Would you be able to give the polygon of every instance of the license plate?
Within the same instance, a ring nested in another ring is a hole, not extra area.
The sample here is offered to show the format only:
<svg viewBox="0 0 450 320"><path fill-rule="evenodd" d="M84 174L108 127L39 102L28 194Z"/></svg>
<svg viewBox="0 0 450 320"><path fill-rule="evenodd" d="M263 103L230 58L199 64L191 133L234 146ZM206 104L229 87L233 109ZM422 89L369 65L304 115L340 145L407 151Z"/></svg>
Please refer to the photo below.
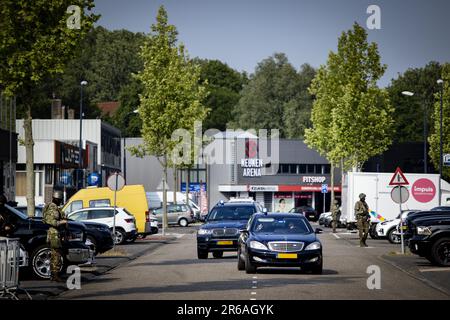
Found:
<svg viewBox="0 0 450 320"><path fill-rule="evenodd" d="M218 240L217 245L232 245L233 243L233 241L219 241Z"/></svg>
<svg viewBox="0 0 450 320"><path fill-rule="evenodd" d="M297 254L280 253L277 256L277 258L282 259L297 259Z"/></svg>

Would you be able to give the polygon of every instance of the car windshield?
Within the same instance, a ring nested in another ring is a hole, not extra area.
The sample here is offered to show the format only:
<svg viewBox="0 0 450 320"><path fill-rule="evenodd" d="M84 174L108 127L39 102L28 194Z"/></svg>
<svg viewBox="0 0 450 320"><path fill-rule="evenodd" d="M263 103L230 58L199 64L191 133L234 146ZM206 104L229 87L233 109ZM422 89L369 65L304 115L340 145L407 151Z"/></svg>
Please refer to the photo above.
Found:
<svg viewBox="0 0 450 320"><path fill-rule="evenodd" d="M304 219L295 217L262 217L255 219L252 228L252 232L260 234L306 234L313 233L311 229L307 224Z"/></svg>
<svg viewBox="0 0 450 320"><path fill-rule="evenodd" d="M229 220L248 220L255 211L254 206L223 206L221 207L217 207L212 210L208 217L208 221Z"/></svg>

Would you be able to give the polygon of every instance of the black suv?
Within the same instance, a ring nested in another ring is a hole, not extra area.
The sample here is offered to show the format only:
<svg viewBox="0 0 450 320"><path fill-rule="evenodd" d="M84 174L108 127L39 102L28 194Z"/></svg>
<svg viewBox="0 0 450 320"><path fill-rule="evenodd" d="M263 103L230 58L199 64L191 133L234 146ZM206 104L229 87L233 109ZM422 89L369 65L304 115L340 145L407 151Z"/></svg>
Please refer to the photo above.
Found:
<svg viewBox="0 0 450 320"><path fill-rule="evenodd" d="M197 254L199 259L207 259L209 251L213 252L214 258L221 258L224 251L237 251L240 231L245 228L250 217L255 213L262 211L262 207L257 203L224 203L222 202L211 209L205 220L206 222L197 232Z"/></svg>
<svg viewBox="0 0 450 320"><path fill-rule="evenodd" d="M409 240L409 247L412 253L413 253L426 258L434 264L441 266L450 266L450 215L449 213L445 215L426 215L415 219L411 221L409 231L412 236Z"/></svg>
<svg viewBox="0 0 450 320"><path fill-rule="evenodd" d="M290 213L296 213L303 214L308 220L312 221L317 222L319 218L317 211L312 207L308 206L299 206L301 207L296 207L291 209L289 212Z"/></svg>
<svg viewBox="0 0 450 320"><path fill-rule="evenodd" d="M29 260L28 266L37 278L48 279L50 276L50 249L46 241L47 235L48 225L42 222L42 218L31 218L12 207L6 205L8 222L12 227L12 232L8 235L12 238L18 238L24 251L28 254ZM63 235L63 265L66 266L72 264L78 265L88 262L90 257L89 248L85 245L86 237L86 227L80 223L69 221L67 226L61 226L61 232Z"/></svg>

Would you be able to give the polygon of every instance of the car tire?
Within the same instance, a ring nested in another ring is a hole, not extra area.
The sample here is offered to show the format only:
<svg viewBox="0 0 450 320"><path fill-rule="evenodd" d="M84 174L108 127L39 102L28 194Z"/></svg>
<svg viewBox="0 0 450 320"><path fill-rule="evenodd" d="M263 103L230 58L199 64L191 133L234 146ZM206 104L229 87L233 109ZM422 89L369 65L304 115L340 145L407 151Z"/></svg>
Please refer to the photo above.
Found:
<svg viewBox="0 0 450 320"><path fill-rule="evenodd" d="M208 257L208 251L197 249L197 255L198 259L207 259Z"/></svg>
<svg viewBox="0 0 450 320"><path fill-rule="evenodd" d="M114 240L116 245L121 245L125 243L126 239L126 233L121 229L116 228L115 231L116 234L115 235Z"/></svg>
<svg viewBox="0 0 450 320"><path fill-rule="evenodd" d="M245 260L242 259L241 254L242 253L238 252L238 255L237 268L240 272L241 271L245 270Z"/></svg>
<svg viewBox="0 0 450 320"><path fill-rule="evenodd" d="M213 251L213 257L217 259L222 258L223 256L223 251Z"/></svg>
<svg viewBox="0 0 450 320"><path fill-rule="evenodd" d="M446 237L439 239L431 246L431 252L430 257L433 263L438 265L439 266L447 267L450 266L450 238Z"/></svg>
<svg viewBox="0 0 450 320"><path fill-rule="evenodd" d="M389 242L393 244L397 244L401 243L401 240L399 236L394 235L394 233L396 230L395 226L394 228L389 229L387 233L387 237Z"/></svg>
<svg viewBox="0 0 450 320"><path fill-rule="evenodd" d="M252 274L256 273L257 269L257 268L250 260L250 259L248 255L246 255L245 262L245 270L247 274Z"/></svg>
<svg viewBox="0 0 450 320"><path fill-rule="evenodd" d="M30 260L32 272L34 277L38 279L49 279L51 275L50 272L50 260L51 250L48 245L41 245L34 250L31 256ZM61 262L61 268L60 273L64 268L64 259L65 258L61 257L62 261Z"/></svg>
<svg viewBox="0 0 450 320"><path fill-rule="evenodd" d="M185 218L181 218L178 222L179 226L182 227L187 227L189 224L187 219Z"/></svg>
<svg viewBox="0 0 450 320"><path fill-rule="evenodd" d="M322 274L323 272L323 261L321 260L320 264L316 265L312 267L311 267L310 271L311 269L312 274Z"/></svg>

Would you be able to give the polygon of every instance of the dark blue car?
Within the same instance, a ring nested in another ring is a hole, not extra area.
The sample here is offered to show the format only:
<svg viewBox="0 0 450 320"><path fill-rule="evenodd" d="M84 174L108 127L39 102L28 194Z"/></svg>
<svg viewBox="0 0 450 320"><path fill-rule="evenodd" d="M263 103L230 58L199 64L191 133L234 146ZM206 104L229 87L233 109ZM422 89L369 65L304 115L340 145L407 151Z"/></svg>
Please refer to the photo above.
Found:
<svg viewBox="0 0 450 320"><path fill-rule="evenodd" d="M314 230L306 218L302 214L284 213L273 213L269 214L256 214L249 220L247 228L241 231L238 246L238 270L246 270L247 273L255 273L258 267L299 267L303 270L311 271L315 274L321 274L323 267L322 245L316 235L317 233L321 233L321 229Z"/></svg>
<svg viewBox="0 0 450 320"><path fill-rule="evenodd" d="M221 258L224 251L237 251L238 241L240 230L245 228L251 216L255 213L262 211L262 207L257 203L225 203L221 202L212 209L206 218L206 223L197 231L197 254L199 259L208 259L208 252L212 252L215 258Z"/></svg>

